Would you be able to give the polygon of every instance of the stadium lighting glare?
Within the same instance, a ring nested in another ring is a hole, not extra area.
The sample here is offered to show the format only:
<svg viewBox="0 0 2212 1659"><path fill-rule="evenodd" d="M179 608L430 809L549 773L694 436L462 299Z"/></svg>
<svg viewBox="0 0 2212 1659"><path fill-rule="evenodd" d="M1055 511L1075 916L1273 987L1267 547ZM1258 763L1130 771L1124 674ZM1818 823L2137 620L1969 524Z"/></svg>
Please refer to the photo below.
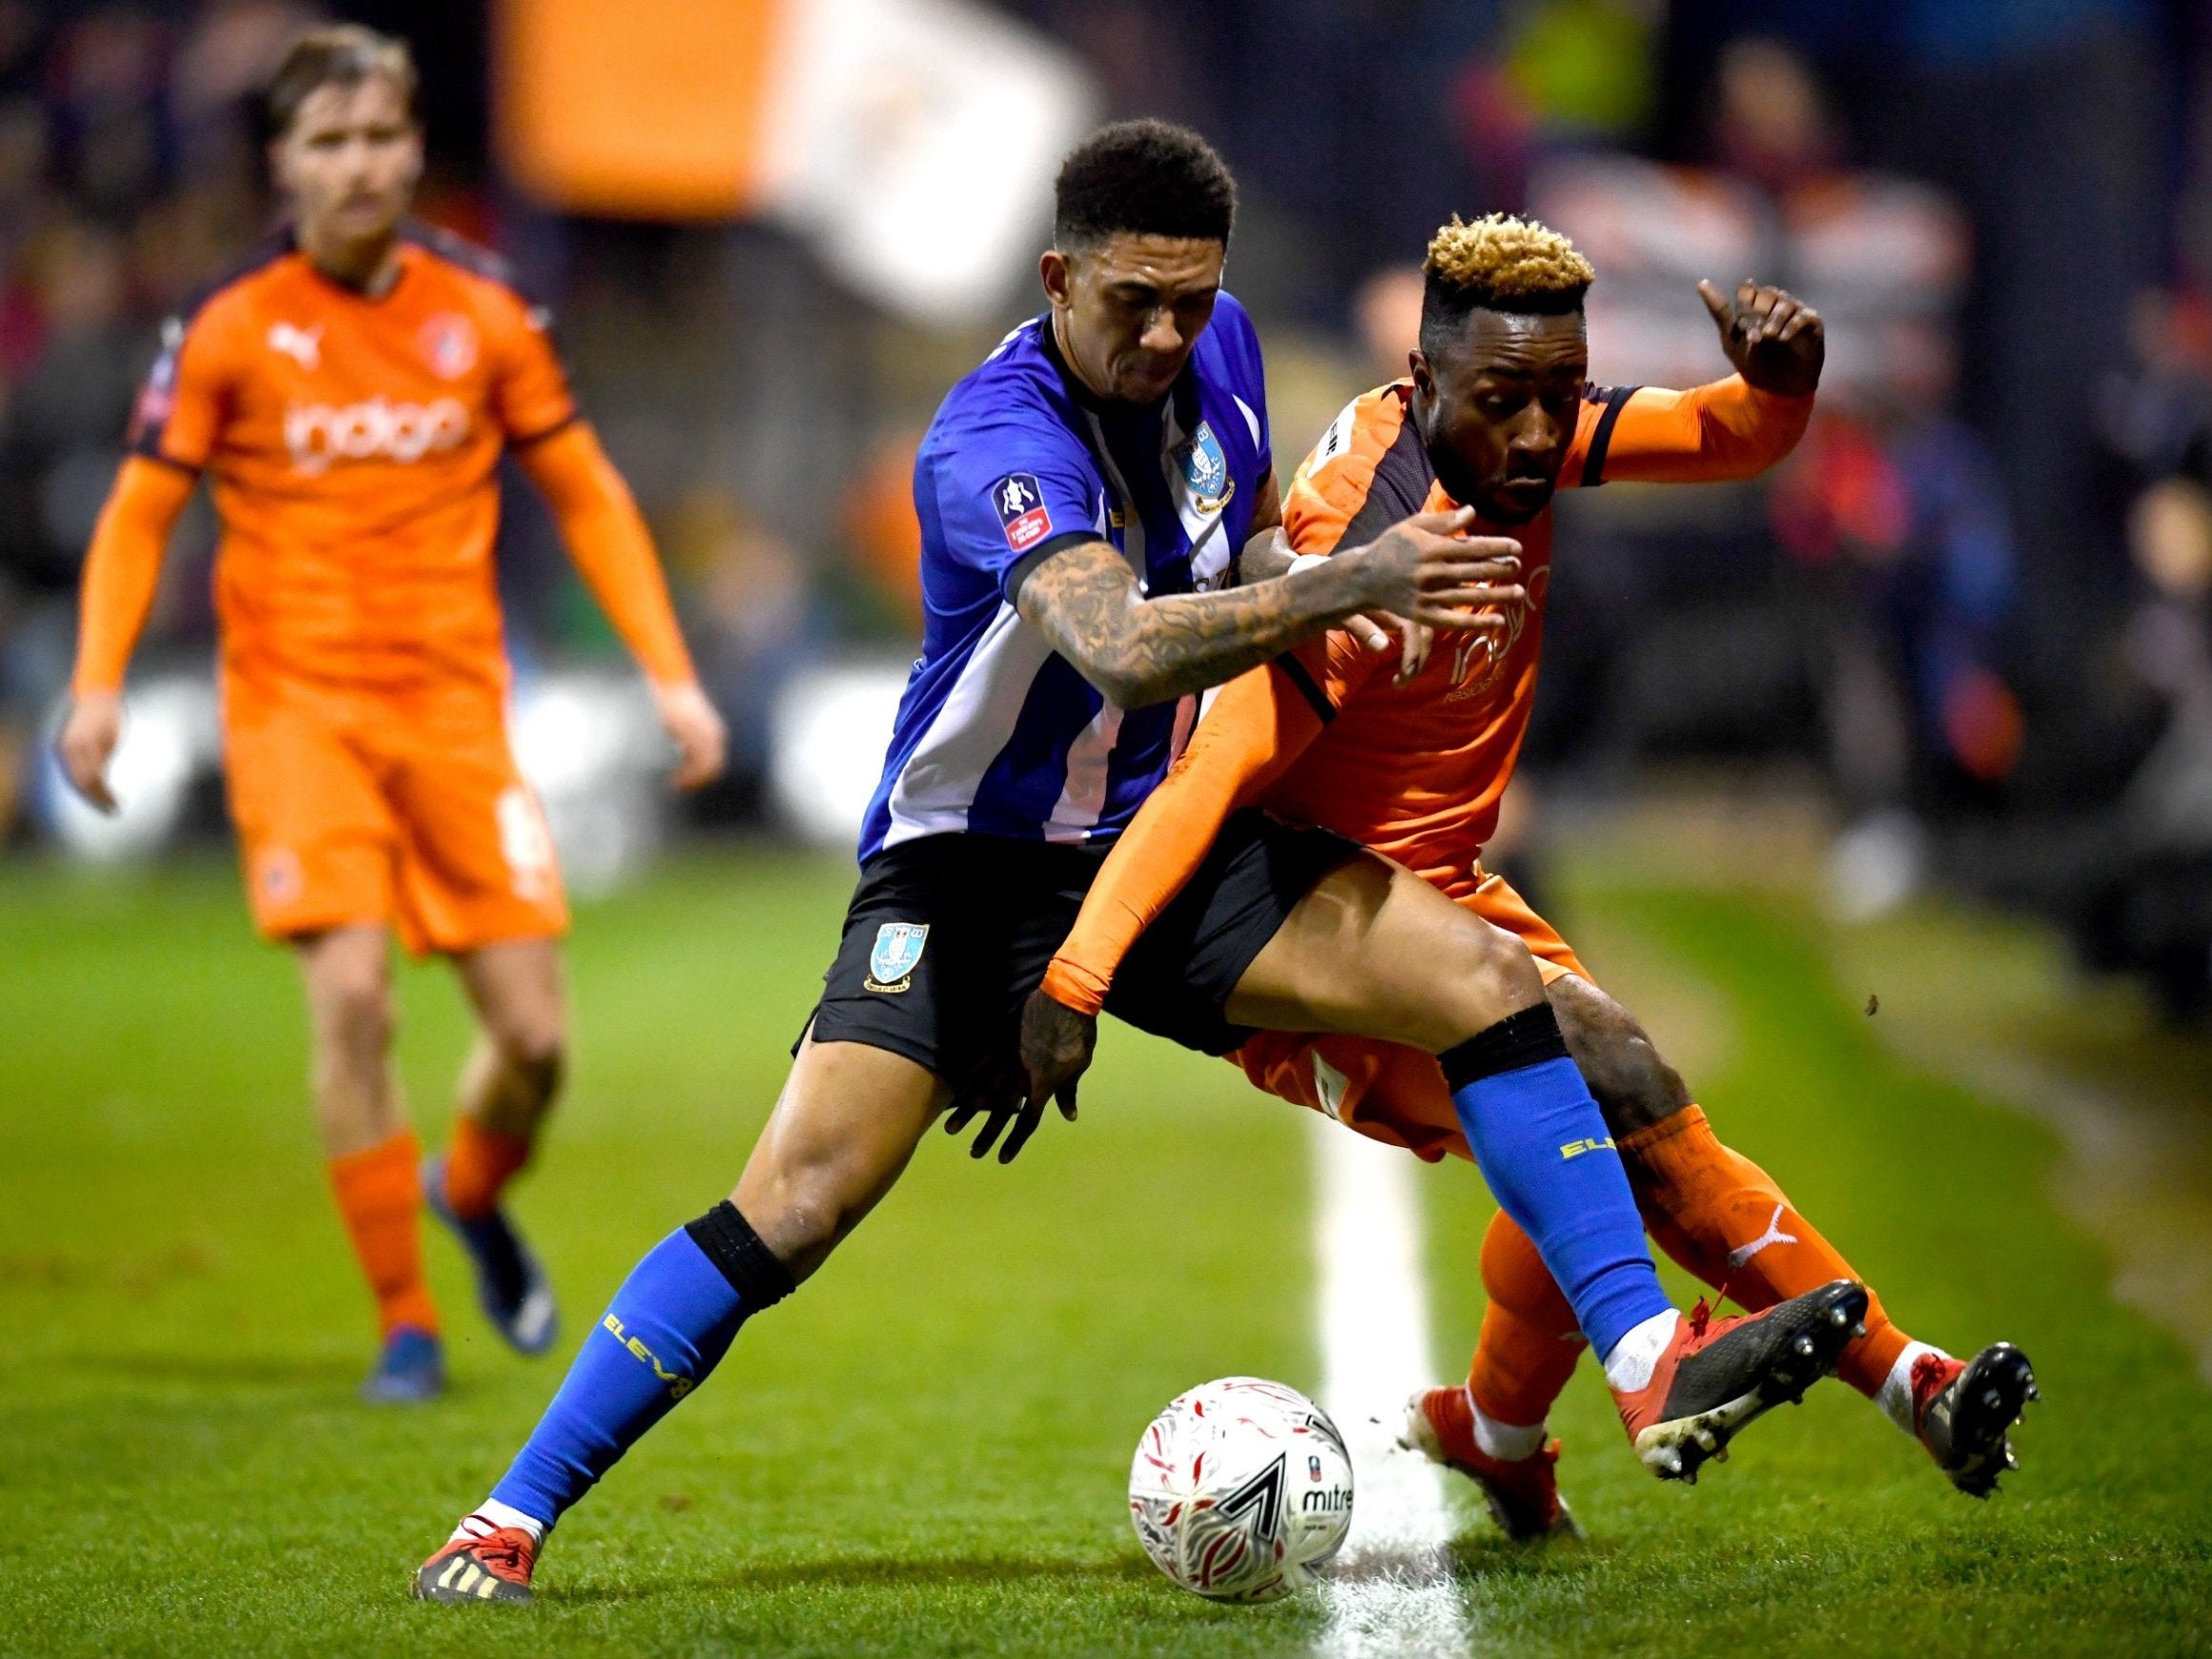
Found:
<svg viewBox="0 0 2212 1659"><path fill-rule="evenodd" d="M102 814L75 793L63 774L50 739L59 726L64 708L57 704L47 723L49 741L42 745L34 809L40 821L69 855L91 862L113 863L148 858L168 843L181 825L195 783L219 765L221 743L216 693L204 677L167 676L131 686L122 737L108 772L119 808L112 816Z"/></svg>
<svg viewBox="0 0 2212 1659"><path fill-rule="evenodd" d="M794 833L817 845L850 847L857 839L867 806L880 777L884 753L907 675L904 664L857 663L816 668L794 676L780 694L771 716L769 772L770 794L781 818Z"/></svg>
<svg viewBox="0 0 2212 1659"><path fill-rule="evenodd" d="M633 675L591 671L559 671L537 676L517 686L511 716L511 736L518 765L538 795L569 888L580 896L597 896L615 889L642 869L664 840L667 812L662 777L674 759L647 692Z"/></svg>

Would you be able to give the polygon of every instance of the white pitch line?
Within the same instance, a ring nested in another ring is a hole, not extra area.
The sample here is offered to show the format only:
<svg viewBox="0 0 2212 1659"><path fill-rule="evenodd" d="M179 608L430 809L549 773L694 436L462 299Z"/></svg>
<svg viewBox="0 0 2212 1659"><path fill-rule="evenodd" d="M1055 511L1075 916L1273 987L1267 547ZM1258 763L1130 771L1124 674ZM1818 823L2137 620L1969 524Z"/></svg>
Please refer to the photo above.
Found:
<svg viewBox="0 0 2212 1659"><path fill-rule="evenodd" d="M1318 1316L1323 1376L1320 1400L1345 1436L1354 1467L1353 1531L1331 1577L1321 1587L1330 1623L1317 1650L1333 1659L1459 1659L1468 1652L1470 1628L1445 1549L1454 1529L1439 1469L1395 1445L1404 1403L1414 1389L1434 1383L1419 1206L1412 1154L1373 1141L1314 1114L1312 1126L1317 1198Z"/></svg>

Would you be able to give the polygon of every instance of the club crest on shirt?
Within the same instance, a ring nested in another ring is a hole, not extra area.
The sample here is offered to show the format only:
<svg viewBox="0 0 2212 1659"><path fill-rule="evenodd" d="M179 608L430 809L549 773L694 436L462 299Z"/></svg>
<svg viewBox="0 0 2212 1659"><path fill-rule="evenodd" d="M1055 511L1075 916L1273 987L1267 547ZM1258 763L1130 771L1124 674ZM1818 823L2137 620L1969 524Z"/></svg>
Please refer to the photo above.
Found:
<svg viewBox="0 0 2212 1659"><path fill-rule="evenodd" d="M930 929L928 924L886 922L879 927L869 959L870 976L864 982L865 989L875 993L902 994L911 988L911 976L921 958Z"/></svg>
<svg viewBox="0 0 2212 1659"><path fill-rule="evenodd" d="M457 380L475 365L479 354L476 330L467 319L456 313L447 312L435 315L423 325L419 337L420 346L432 368L443 380Z"/></svg>
<svg viewBox="0 0 2212 1659"><path fill-rule="evenodd" d="M1001 478L992 487L992 500L1010 548L1017 553L1027 551L1052 531L1052 521L1036 476L1017 472Z"/></svg>
<svg viewBox="0 0 2212 1659"><path fill-rule="evenodd" d="M1211 515L1220 510L1233 496L1234 485L1224 453L1208 422L1201 422L1195 432L1180 449L1178 457L1181 473L1195 507L1201 515Z"/></svg>

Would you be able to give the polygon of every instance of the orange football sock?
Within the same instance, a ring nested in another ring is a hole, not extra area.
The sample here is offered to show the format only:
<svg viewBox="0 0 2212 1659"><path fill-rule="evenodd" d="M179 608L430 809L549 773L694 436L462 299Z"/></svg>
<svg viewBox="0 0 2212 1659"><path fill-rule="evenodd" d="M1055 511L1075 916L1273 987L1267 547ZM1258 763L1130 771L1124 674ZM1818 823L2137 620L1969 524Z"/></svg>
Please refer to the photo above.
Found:
<svg viewBox="0 0 2212 1659"><path fill-rule="evenodd" d="M534 1145L529 1137L505 1135L486 1129L467 1115L457 1115L444 1168L444 1197L455 1215L464 1219L477 1219L493 1212L503 1188L527 1162Z"/></svg>
<svg viewBox="0 0 2212 1659"><path fill-rule="evenodd" d="M423 1275L418 1219L421 1198L418 1145L412 1133L404 1131L373 1148L331 1160L328 1167L337 1202L359 1261L377 1300L382 1333L387 1336L398 1327L412 1326L434 1335L439 1330L438 1315Z"/></svg>
<svg viewBox="0 0 2212 1659"><path fill-rule="evenodd" d="M1691 1105L1658 1123L1621 1137L1619 1143L1649 1234L1673 1260L1749 1312L1758 1312L1839 1278L1861 1279L1850 1265L1791 1204L1770 1175L1716 1139L1701 1108ZM1864 1393L1874 1398L1910 1338L1891 1323L1870 1286L1866 1335L1845 1350L1837 1374Z"/></svg>
<svg viewBox="0 0 2212 1659"><path fill-rule="evenodd" d="M1571 1308L1527 1233L1501 1210L1491 1219L1480 1255L1481 1275L1488 1301L1468 1383L1471 1398L1483 1414L1506 1426L1531 1427L1545 1422L1586 1345Z"/></svg>

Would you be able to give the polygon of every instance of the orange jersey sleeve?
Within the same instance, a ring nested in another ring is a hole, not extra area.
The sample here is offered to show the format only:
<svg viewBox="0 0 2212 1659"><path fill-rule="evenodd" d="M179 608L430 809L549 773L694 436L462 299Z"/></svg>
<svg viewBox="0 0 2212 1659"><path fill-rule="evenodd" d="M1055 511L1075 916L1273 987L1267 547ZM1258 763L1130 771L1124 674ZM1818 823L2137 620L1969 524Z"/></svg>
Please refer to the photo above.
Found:
<svg viewBox="0 0 2212 1659"><path fill-rule="evenodd" d="M236 306L207 306L188 319L173 318L165 324L160 350L140 391L128 433L128 447L133 455L196 472L207 466L222 437L224 423L236 396L239 368L237 344L239 326Z"/></svg>
<svg viewBox="0 0 2212 1659"><path fill-rule="evenodd" d="M552 507L578 569L622 639L656 684L687 684L697 679L649 534L629 491L587 425L570 418L549 436L520 450L520 461Z"/></svg>
<svg viewBox="0 0 2212 1659"><path fill-rule="evenodd" d="M1755 389L1735 374L1724 380L1681 392L1654 387L1590 388L1580 409L1576 435L1559 479L1562 486L1590 486L1609 481L1679 483L1719 482L1752 478L1789 454L1807 427L1815 397L1786 397Z"/></svg>
<svg viewBox="0 0 2212 1659"><path fill-rule="evenodd" d="M128 662L152 603L168 534L196 485L193 473L134 455L125 461L95 527L85 566L80 598L80 625L72 691L79 697L119 691Z"/></svg>
<svg viewBox="0 0 2212 1659"><path fill-rule="evenodd" d="M1255 800L1313 741L1334 713L1315 670L1325 671L1326 643L1314 642L1274 663L1252 670L1222 687L1195 730L1188 746L1118 839L1090 889L1074 927L1047 969L1042 988L1057 1000L1087 1015L1099 1013L1119 963L1143 933L1196 873L1230 814Z"/></svg>
<svg viewBox="0 0 2212 1659"><path fill-rule="evenodd" d="M495 372L490 389L493 413L511 444L529 445L552 435L579 418L577 405L552 340L548 313L503 285L486 295Z"/></svg>

